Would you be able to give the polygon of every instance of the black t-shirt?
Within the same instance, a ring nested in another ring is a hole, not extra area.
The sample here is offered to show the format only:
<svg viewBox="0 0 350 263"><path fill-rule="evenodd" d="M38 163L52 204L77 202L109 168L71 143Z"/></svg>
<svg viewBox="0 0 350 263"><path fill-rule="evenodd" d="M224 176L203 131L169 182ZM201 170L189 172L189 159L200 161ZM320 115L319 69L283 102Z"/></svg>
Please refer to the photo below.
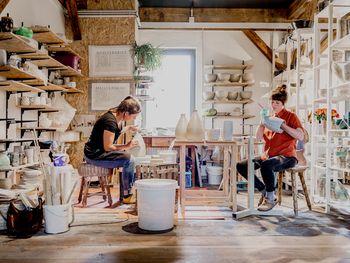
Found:
<svg viewBox="0 0 350 263"><path fill-rule="evenodd" d="M87 158L94 159L98 157L105 152L103 144L103 134L105 130L115 133L114 142L115 143L121 133L121 129L118 127L116 117L111 113L113 112L108 111L108 112L101 116L97 121L94 126L88 142L85 144L84 153Z"/></svg>

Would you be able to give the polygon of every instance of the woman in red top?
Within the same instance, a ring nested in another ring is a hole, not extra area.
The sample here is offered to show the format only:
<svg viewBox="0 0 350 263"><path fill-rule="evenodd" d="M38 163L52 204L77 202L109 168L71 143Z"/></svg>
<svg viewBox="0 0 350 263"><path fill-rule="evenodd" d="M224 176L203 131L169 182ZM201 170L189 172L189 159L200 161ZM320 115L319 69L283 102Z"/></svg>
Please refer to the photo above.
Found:
<svg viewBox="0 0 350 263"><path fill-rule="evenodd" d="M275 173L293 167L297 164L296 151L296 144L297 140L303 140L304 132L300 120L295 114L285 109L285 104L289 95L286 90L286 85L277 86L272 92L271 99L271 106L275 116L284 120L283 124L281 125L282 133L278 133L270 130L262 124L259 125L256 132L256 139L259 140L264 139L265 143L265 152L263 156L257 157L253 160L255 170L260 169L263 181L263 183L255 174L255 186L262 194L258 204L258 210L263 211L271 210L275 206L277 202L275 194ZM237 170L241 175L247 179L247 160L237 163Z"/></svg>

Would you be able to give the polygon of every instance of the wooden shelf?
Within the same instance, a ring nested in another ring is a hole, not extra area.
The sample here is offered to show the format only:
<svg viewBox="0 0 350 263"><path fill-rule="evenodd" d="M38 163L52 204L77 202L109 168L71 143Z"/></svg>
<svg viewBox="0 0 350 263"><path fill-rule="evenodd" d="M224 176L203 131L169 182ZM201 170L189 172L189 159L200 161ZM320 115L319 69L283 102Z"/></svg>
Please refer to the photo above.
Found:
<svg viewBox="0 0 350 263"><path fill-rule="evenodd" d="M204 83L204 86L209 87L219 86L222 87L244 87L251 86L255 84L255 82L247 82L243 83L237 82L210 82L208 83Z"/></svg>
<svg viewBox="0 0 350 263"><path fill-rule="evenodd" d="M39 53L30 53L26 54L20 54L19 56L24 59L29 60L30 60L30 62L34 64L40 68L42 67L51 68L62 69L66 69L67 67L47 54Z"/></svg>
<svg viewBox="0 0 350 263"><path fill-rule="evenodd" d="M211 69L216 70L214 69L221 70L245 70L250 69L254 66L253 65L249 65L231 64L224 64L220 65L205 65L204 68L207 69Z"/></svg>
<svg viewBox="0 0 350 263"><path fill-rule="evenodd" d="M68 94L81 93L85 93L77 88L75 88L64 85L65 86L60 86L65 89L63 91Z"/></svg>
<svg viewBox="0 0 350 263"><path fill-rule="evenodd" d="M36 87L33 87L23 83L15 81L2 81L4 82L0 82L0 90L2 90L12 92L36 92L38 93L43 92L45 91Z"/></svg>
<svg viewBox="0 0 350 263"><path fill-rule="evenodd" d="M52 32L49 28L45 27L34 27L30 28L33 30L33 39L34 39L40 43L49 44L58 44L65 43L65 41L57 35L58 34Z"/></svg>
<svg viewBox="0 0 350 263"><path fill-rule="evenodd" d="M44 82L33 75L22 70L9 65L4 65L6 66L0 66L0 76L6 77L8 79L19 79L17 80L32 79L37 80L37 81L42 83Z"/></svg>
<svg viewBox="0 0 350 263"><path fill-rule="evenodd" d="M30 164L26 164L18 166L12 167L8 169L0 169L0 171L8 171L19 170L25 168L39 165L39 163L28 163Z"/></svg>
<svg viewBox="0 0 350 263"><path fill-rule="evenodd" d="M17 105L16 107L21 109L28 110L33 110L44 109L48 106L44 105Z"/></svg>
<svg viewBox="0 0 350 263"><path fill-rule="evenodd" d="M21 53L36 52L36 49L25 42L25 41L22 37L9 32L0 32L0 49L3 49L9 52L16 53Z"/></svg>
<svg viewBox="0 0 350 263"><path fill-rule="evenodd" d="M80 55L71 48L69 46L61 45L51 45L47 47L47 48L50 53L68 53L72 55L77 56L81 59Z"/></svg>
<svg viewBox="0 0 350 263"><path fill-rule="evenodd" d="M246 99L244 100L224 100L220 101L216 100L212 100L204 101L203 104L248 104L254 102L254 101L250 99Z"/></svg>
<svg viewBox="0 0 350 263"><path fill-rule="evenodd" d="M47 86L43 85L36 86L39 88L45 91L65 91L65 88L59 85L51 84L53 83L48 83L48 85Z"/></svg>
<svg viewBox="0 0 350 263"><path fill-rule="evenodd" d="M17 138L13 139L0 139L0 143L10 143L25 142L30 142L34 140L33 138Z"/></svg>
<svg viewBox="0 0 350 263"><path fill-rule="evenodd" d="M22 130L34 130L34 129L38 131L55 131L57 130L56 128L52 128L36 127L32 127L34 128L28 127L20 127L17 129Z"/></svg>
<svg viewBox="0 0 350 263"><path fill-rule="evenodd" d="M62 70L60 70L60 73L62 77L69 76L73 77L74 76L82 77L83 75L79 72L68 66L66 66L66 69Z"/></svg>
<svg viewBox="0 0 350 263"><path fill-rule="evenodd" d="M217 116L203 116L206 118L211 118L216 119L220 118L233 119L248 119L256 117L252 115L248 115L234 116L230 116L232 115L226 116L219 116L215 115Z"/></svg>
<svg viewBox="0 0 350 263"><path fill-rule="evenodd" d="M344 83L342 83L331 87L331 89L346 88L344 87L350 88L350 81Z"/></svg>

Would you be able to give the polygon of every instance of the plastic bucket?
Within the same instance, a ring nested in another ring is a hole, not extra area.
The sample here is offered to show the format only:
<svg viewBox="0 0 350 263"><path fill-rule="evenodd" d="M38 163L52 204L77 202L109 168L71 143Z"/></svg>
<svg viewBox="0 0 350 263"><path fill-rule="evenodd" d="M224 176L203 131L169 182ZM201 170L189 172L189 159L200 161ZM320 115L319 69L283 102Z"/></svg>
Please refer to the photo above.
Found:
<svg viewBox="0 0 350 263"><path fill-rule="evenodd" d="M146 230L155 231L168 230L173 228L174 222L174 213L175 195L175 191L178 187L178 184L176 180L166 179L144 179L142 180L138 180L134 183L137 189L137 197L138 219L139 219L138 224L139 228Z"/></svg>
<svg viewBox="0 0 350 263"><path fill-rule="evenodd" d="M208 184L213 185L219 185L221 182L223 175L223 169L222 167L214 166L207 166L208 178Z"/></svg>
<svg viewBox="0 0 350 263"><path fill-rule="evenodd" d="M71 204L64 204L62 205L45 205L43 206L43 210L45 222L45 232L48 233L56 234L57 233L61 233L65 232L69 230L69 224L71 223L69 219L70 211Z"/></svg>
<svg viewBox="0 0 350 263"><path fill-rule="evenodd" d="M177 151L175 150L162 150L157 153L161 156L159 157L164 160L164 163L173 163L171 164L177 163Z"/></svg>

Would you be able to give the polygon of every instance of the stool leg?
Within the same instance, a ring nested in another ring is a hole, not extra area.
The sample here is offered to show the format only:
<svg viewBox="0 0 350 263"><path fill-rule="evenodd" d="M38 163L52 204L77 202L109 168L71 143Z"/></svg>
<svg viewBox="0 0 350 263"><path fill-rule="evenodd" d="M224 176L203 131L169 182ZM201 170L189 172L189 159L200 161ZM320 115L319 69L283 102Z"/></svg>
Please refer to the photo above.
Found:
<svg viewBox="0 0 350 263"><path fill-rule="evenodd" d="M103 199L105 202L107 198L105 190L105 178L104 176L100 176L98 177L101 189L103 195Z"/></svg>
<svg viewBox="0 0 350 263"><path fill-rule="evenodd" d="M282 171L278 173L278 204L281 205L282 199L282 188L283 180L284 172Z"/></svg>
<svg viewBox="0 0 350 263"><path fill-rule="evenodd" d="M110 206L112 205L112 201L110 189L110 186L108 182L108 176L104 177L105 182L106 182L105 186L107 198L109 205Z"/></svg>
<svg viewBox="0 0 350 263"><path fill-rule="evenodd" d="M307 187L305 182L304 173L302 172L298 172L299 176L302 186L306 202L309 209L310 210L312 210L311 206L311 202L309 197Z"/></svg>
<svg viewBox="0 0 350 263"><path fill-rule="evenodd" d="M298 215L298 211L297 196L297 190L295 177L295 173L293 172L291 172L292 189L293 203L295 217L296 216Z"/></svg>
<svg viewBox="0 0 350 263"><path fill-rule="evenodd" d="M82 175L80 189L78 197L78 203L80 203L82 199L83 190L84 188L85 180L83 176Z"/></svg>
<svg viewBox="0 0 350 263"><path fill-rule="evenodd" d="M124 195L124 191L123 182L122 173L119 173L119 184L120 194L119 199L122 203Z"/></svg>
<svg viewBox="0 0 350 263"><path fill-rule="evenodd" d="M84 189L83 198L82 203L83 207L86 207L87 203L88 191L90 183L90 178L85 178Z"/></svg>

